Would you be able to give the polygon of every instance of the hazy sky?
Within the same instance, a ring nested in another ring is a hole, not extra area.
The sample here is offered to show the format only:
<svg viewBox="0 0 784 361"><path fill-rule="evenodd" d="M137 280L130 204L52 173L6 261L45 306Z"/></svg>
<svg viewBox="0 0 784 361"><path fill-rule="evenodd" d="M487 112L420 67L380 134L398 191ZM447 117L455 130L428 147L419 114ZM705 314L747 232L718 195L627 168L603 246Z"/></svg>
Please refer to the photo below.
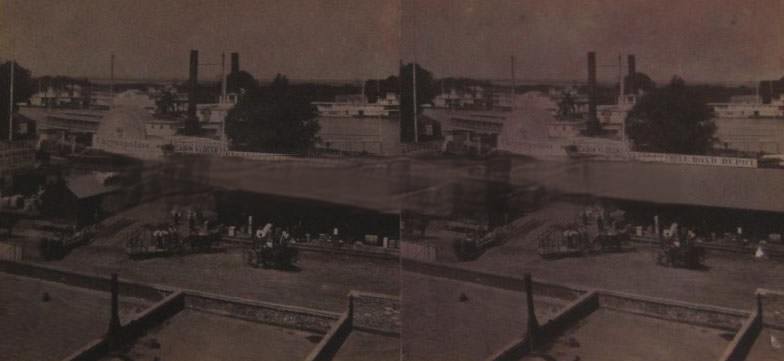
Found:
<svg viewBox="0 0 784 361"><path fill-rule="evenodd" d="M11 0L2 0L0 37L0 57L7 58L12 43L19 62L33 70L35 75L54 74L107 77L110 52L117 54L117 77L150 78L186 78L189 49L200 49L202 63L219 63L221 52L240 51L241 67L264 80L279 72L296 79L353 79L386 76L397 72L398 60L411 61L414 55L413 36L416 21L416 54L419 62L439 76L509 77L509 56L515 54L517 78L538 79L585 79L585 52L596 50L600 66L599 79L607 81L617 78L617 54L636 53L638 68L660 81L678 73L688 80L743 81L782 77L784 70L784 0L321 0ZM200 69L202 79L217 78L219 67Z"/></svg>
<svg viewBox="0 0 784 361"><path fill-rule="evenodd" d="M527 0L511 1L489 0L403 0L402 58L409 62L413 57L413 24L416 19L416 55L419 62L439 75L466 75L490 78L508 78L510 73L510 55L516 55L516 72L519 78L550 79L586 79L586 51L596 50L599 65L616 65L616 68L599 68L599 78L603 80L617 79L618 54L636 53L638 69L657 79L669 79L674 73L690 80L746 81L784 76L784 0ZM411 9L418 9L415 20Z"/></svg>
<svg viewBox="0 0 784 361"><path fill-rule="evenodd" d="M221 52L239 51L241 67L263 80L279 72L295 79L315 78L324 79L354 79L386 76L397 73L399 61L400 5L398 0L189 0L0 0L2 28L0 32L0 57L8 59L10 43L14 45L16 57L21 64L33 70L34 75L55 74L108 77L110 52L117 54L116 71L118 77L147 78L154 77L187 78L189 49L199 49L202 63L219 63ZM202 79L219 77L220 67L200 69Z"/></svg>

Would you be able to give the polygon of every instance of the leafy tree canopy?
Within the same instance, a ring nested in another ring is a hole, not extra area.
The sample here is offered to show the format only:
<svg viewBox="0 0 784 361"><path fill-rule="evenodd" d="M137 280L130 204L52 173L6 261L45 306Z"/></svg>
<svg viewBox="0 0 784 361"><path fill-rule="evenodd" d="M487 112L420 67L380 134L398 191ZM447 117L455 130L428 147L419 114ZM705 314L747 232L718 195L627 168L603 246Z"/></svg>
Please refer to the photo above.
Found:
<svg viewBox="0 0 784 361"><path fill-rule="evenodd" d="M646 73L637 72L632 75L626 75L624 78L624 86L628 94L632 88L632 84L636 84L637 89L646 92L650 92L656 88L656 84Z"/></svg>
<svg viewBox="0 0 784 361"><path fill-rule="evenodd" d="M715 140L714 135L716 128L713 118L713 111L702 98L689 88L681 78L675 76L669 85L646 93L637 103L627 116L626 131L629 137L640 150L660 152L690 154L704 154L710 150Z"/></svg>
<svg viewBox="0 0 784 361"><path fill-rule="evenodd" d="M226 120L226 132L234 148L241 150L283 153L301 153L311 149L317 141L317 134L320 128L315 116L315 112L308 99L294 93L286 77L278 74L270 86L262 88L258 87L258 81L248 82L249 86L241 96L238 103L228 114Z"/></svg>

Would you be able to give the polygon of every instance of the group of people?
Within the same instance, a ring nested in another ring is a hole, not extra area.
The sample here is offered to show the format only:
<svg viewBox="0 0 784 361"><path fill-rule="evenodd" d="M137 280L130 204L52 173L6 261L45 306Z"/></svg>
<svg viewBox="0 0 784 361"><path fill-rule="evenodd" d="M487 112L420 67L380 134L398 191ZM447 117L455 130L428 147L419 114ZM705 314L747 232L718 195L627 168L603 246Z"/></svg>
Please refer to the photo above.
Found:
<svg viewBox="0 0 784 361"><path fill-rule="evenodd" d="M254 236L254 240L255 248L260 249L266 248L271 249L277 246L287 244L292 241L291 234L286 230L280 227L274 227L272 223L267 223L266 225L257 229Z"/></svg>
<svg viewBox="0 0 784 361"><path fill-rule="evenodd" d="M566 247L575 249L578 248L583 248L587 245L589 241L588 236L586 232L572 229L568 229L563 231L562 235L564 240L566 241Z"/></svg>
<svg viewBox="0 0 784 361"><path fill-rule="evenodd" d="M665 245L669 248L676 248L687 247L697 241L697 235L695 231L691 228L679 227L677 223L673 223L669 229L664 231L665 238L664 236Z"/></svg>
<svg viewBox="0 0 784 361"><path fill-rule="evenodd" d="M584 227L593 224L595 224L599 232L616 232L624 230L625 218L625 212L618 209L611 212L604 208L589 208L580 213L581 222Z"/></svg>
<svg viewBox="0 0 784 361"><path fill-rule="evenodd" d="M163 249L167 248L167 245L178 241L178 236L176 227L171 223L168 227L164 227L155 229L152 233L153 239L158 248Z"/></svg>
<svg viewBox="0 0 784 361"><path fill-rule="evenodd" d="M197 229L197 227L203 225L205 228L209 222L204 216L203 212L198 208L191 208L184 211L189 231L193 231ZM172 208L171 213L171 218L175 228L179 225L182 220L183 216L183 211L177 208Z"/></svg>

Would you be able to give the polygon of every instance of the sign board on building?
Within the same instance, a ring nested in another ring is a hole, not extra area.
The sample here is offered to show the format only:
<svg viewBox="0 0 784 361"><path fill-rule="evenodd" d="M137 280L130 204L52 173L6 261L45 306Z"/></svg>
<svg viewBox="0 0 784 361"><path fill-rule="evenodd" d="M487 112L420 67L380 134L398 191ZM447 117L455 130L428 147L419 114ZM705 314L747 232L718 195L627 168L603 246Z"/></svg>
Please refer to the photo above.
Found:
<svg viewBox="0 0 784 361"><path fill-rule="evenodd" d="M645 162L652 162L676 164L698 165L728 167L754 168L758 167L757 159L749 158L725 157L694 155L679 154L636 152L632 152L632 158L638 161Z"/></svg>

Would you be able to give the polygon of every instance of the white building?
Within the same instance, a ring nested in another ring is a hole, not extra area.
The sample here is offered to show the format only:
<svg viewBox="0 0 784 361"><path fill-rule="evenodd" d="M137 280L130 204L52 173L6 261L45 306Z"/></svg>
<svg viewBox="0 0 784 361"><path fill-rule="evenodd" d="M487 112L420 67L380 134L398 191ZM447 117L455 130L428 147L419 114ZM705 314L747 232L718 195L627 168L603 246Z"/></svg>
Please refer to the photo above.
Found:
<svg viewBox="0 0 784 361"><path fill-rule="evenodd" d="M709 105L713 108L715 116L719 118L780 118L784 117L784 97L780 96L772 100L770 104L763 104L758 97L753 103L749 97L737 98L733 98L734 102L724 103L710 103Z"/></svg>

